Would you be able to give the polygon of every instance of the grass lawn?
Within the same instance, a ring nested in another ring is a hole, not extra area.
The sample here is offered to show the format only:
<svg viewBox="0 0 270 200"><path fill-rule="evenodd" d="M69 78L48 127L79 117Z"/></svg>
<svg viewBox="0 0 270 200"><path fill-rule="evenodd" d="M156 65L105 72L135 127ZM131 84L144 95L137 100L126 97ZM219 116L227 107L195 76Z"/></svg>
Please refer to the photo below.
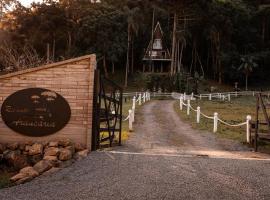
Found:
<svg viewBox="0 0 270 200"><path fill-rule="evenodd" d="M226 102L215 100L217 101L201 100L191 101L191 106L196 109L199 105L201 109L201 112L209 116L213 116L216 111L220 119L228 123L233 124L238 124L246 121L246 116L251 115L253 120L255 119L256 101L255 97L249 96L245 96L243 97L232 97L232 102ZM218 125L218 132L216 133L218 137L226 138L240 141L242 143L246 143L246 126L238 127L231 127L224 125L219 122ZM213 131L213 120L207 119L201 116L201 123L199 124L196 123L196 113L192 111L189 117L186 113L186 107L183 107L183 111L180 111L179 104L179 100L175 104L175 109L182 119L191 123L193 128L204 130ZM270 145L264 142L260 142L260 150L270 152ZM263 119L263 115L261 112L259 119Z"/></svg>

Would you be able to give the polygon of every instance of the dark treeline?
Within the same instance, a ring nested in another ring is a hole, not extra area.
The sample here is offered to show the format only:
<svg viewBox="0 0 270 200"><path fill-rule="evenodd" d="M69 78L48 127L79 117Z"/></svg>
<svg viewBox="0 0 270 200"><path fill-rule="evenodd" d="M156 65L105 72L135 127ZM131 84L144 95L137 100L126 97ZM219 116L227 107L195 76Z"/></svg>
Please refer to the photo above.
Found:
<svg viewBox="0 0 270 200"><path fill-rule="evenodd" d="M33 62L39 58L44 61L48 60L54 61L91 53L97 53L98 65L107 76L115 70L127 71L131 74L142 70L142 58L151 38L152 21L154 13L154 22L160 21L171 53L178 47L181 51L181 61L178 52L173 57L174 65L180 65L181 72L185 71L193 75L198 74L208 79L224 82L230 82L250 77L253 79L265 81L270 74L270 7L266 5L269 1L243 0L117 0L102 0L97 2L89 0L62 0L58 1L48 0L43 3L32 4L30 8L24 7L16 1L6 0L1 3L0 62L1 68L7 68L12 61L5 61L7 52L19 55L23 53L31 55ZM9 4L13 4L14 10L6 12L5 7ZM174 21L177 25L174 31Z"/></svg>

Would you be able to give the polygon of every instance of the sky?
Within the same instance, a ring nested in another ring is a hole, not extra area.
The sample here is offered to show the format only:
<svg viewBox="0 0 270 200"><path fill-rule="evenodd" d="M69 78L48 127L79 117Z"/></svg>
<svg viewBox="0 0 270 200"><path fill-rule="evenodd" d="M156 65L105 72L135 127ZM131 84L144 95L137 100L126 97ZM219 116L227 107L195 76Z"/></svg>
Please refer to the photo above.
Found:
<svg viewBox="0 0 270 200"><path fill-rule="evenodd" d="M22 5L26 6L30 6L30 5L33 1L37 2L41 2L43 0L20 0L18 1L22 3Z"/></svg>

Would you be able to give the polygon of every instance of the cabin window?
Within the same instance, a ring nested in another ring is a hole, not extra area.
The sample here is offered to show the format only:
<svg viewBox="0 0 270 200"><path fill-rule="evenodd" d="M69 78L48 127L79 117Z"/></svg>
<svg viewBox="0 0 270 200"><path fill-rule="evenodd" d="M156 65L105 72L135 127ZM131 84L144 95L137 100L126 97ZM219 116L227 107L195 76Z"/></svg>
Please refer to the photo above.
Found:
<svg viewBox="0 0 270 200"><path fill-rule="evenodd" d="M156 57L157 55L157 51L152 51L152 57ZM149 51L149 56L151 56L151 51Z"/></svg>
<svg viewBox="0 0 270 200"><path fill-rule="evenodd" d="M153 49L158 49L158 50L162 49L162 44L161 39L155 39L153 45Z"/></svg>

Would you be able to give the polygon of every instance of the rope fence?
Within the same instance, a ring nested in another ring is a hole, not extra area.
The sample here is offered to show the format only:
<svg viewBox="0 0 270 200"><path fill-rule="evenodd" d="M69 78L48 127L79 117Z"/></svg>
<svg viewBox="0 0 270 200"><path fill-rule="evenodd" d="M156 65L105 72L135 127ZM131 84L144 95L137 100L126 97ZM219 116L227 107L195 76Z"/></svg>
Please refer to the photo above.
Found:
<svg viewBox="0 0 270 200"><path fill-rule="evenodd" d="M198 105L197 109L195 109L191 106L190 101L191 101L190 99L186 100L187 102L188 103L184 103L184 95L181 95L179 99L179 106L181 111L183 111L185 105L186 109L186 113L189 117L191 110L195 112L196 114L196 121L199 125L202 117L207 118L205 119L213 120L213 131L215 134L218 130L218 125L219 123L230 127L237 127L246 126L246 139L247 143L250 143L250 138L251 134L250 130L251 124L251 116L249 115L246 116L246 121L238 124L231 124L226 122L220 118L217 112L214 113L213 116L208 116L205 114L201 112L201 108Z"/></svg>
<svg viewBox="0 0 270 200"><path fill-rule="evenodd" d="M151 99L151 94L149 92L146 92L142 93L134 93L135 95L133 96L132 103L132 107L128 112L128 116L122 121L127 121L128 119L129 123L129 131L132 132L133 130L133 123L135 122L135 118L136 104L138 104L140 106L148 101L152 100Z"/></svg>

